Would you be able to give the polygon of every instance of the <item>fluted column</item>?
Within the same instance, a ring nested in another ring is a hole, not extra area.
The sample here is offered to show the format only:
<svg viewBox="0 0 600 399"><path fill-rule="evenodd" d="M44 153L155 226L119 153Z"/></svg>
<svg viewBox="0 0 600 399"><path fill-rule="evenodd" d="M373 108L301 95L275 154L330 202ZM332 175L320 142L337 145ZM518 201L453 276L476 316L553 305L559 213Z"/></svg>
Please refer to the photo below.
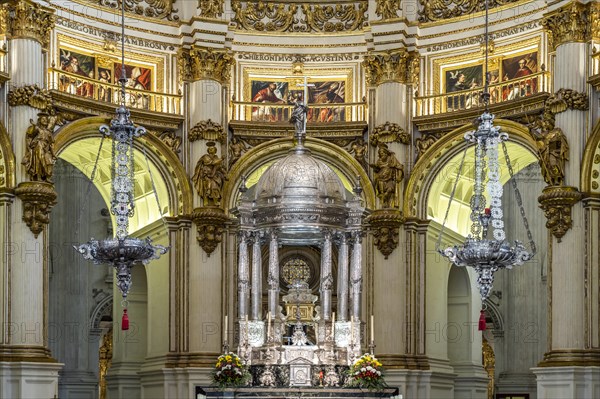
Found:
<svg viewBox="0 0 600 399"><path fill-rule="evenodd" d="M355 320L361 320L361 298L363 277L362 270L362 238L360 232L352 232L352 249L350 267L350 289L351 311L351 316L353 316Z"/></svg>
<svg viewBox="0 0 600 399"><path fill-rule="evenodd" d="M338 269L337 292L337 312L339 321L346 321L348 318L348 289L349 279L348 270L349 262L348 255L349 251L347 238L345 233L342 232L338 249Z"/></svg>
<svg viewBox="0 0 600 399"><path fill-rule="evenodd" d="M244 231L239 233L238 256L238 315L240 320L245 319L248 315L249 272L249 260L248 251L247 232Z"/></svg>
<svg viewBox="0 0 600 399"><path fill-rule="evenodd" d="M279 315L278 309L279 305L279 271L278 238L276 232L272 231L270 235L269 252L269 262L268 285L269 285L268 296L269 312L276 317Z"/></svg>
<svg viewBox="0 0 600 399"><path fill-rule="evenodd" d="M332 289L333 284L332 267L332 233L328 230L323 231L323 242L321 252L321 275L320 290L322 307L323 319L325 320L329 320L331 316L331 311Z"/></svg>
<svg viewBox="0 0 600 399"><path fill-rule="evenodd" d="M253 240L252 261L252 285L251 320L259 320L263 317L261 313L262 307L262 266L261 245L259 232L255 232Z"/></svg>

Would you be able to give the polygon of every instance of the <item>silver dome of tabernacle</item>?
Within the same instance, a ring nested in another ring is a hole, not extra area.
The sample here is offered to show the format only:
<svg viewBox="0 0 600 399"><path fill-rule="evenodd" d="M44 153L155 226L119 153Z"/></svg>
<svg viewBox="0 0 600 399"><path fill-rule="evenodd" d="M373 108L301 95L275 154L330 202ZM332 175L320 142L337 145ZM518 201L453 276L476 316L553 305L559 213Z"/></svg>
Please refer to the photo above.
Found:
<svg viewBox="0 0 600 399"><path fill-rule="evenodd" d="M285 243L293 245L301 245L321 242L322 228L328 228L337 230L354 229L361 226L364 210L359 196L360 188L356 187L354 193L346 190L339 176L326 164L312 155L310 150L304 146L304 132L296 132L296 141L287 156L277 161L264 172L257 184L243 193L237 211L242 226L259 229L272 228L279 228L281 240Z"/></svg>

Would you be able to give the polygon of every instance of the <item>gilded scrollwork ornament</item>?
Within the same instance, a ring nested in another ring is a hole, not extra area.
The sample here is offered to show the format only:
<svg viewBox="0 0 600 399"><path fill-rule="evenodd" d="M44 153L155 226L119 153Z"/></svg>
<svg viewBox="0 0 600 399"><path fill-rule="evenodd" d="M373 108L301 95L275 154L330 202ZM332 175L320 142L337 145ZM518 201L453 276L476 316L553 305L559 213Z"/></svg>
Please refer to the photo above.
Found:
<svg viewBox="0 0 600 399"><path fill-rule="evenodd" d="M23 38L29 38L41 43L44 48L47 48L50 40L50 34L54 26L56 18L53 9L46 7L32 1L24 0L15 0L17 1L5 2L0 7L5 8L5 26L4 30L12 39Z"/></svg>
<svg viewBox="0 0 600 399"><path fill-rule="evenodd" d="M51 209L56 203L57 195L52 184L48 182L40 181L27 181L19 184L15 190L15 194L23 203L23 214L22 219L29 228L36 238L50 222L50 213Z"/></svg>
<svg viewBox="0 0 600 399"><path fill-rule="evenodd" d="M441 133L431 133L429 134L425 134L422 136L415 139L415 144L417 155L417 160L441 137Z"/></svg>
<svg viewBox="0 0 600 399"><path fill-rule="evenodd" d="M231 75L231 68L234 63L234 59L228 50L206 48L202 47L194 47L190 49L181 49L178 54L178 64L180 80L189 82L201 80L214 80L223 84L229 82Z"/></svg>
<svg viewBox="0 0 600 399"><path fill-rule="evenodd" d="M174 0L123 0L125 3L125 11L131 13L141 16L160 19L166 19L172 21L178 21L179 17L176 13L179 11L173 7ZM102 5L110 8L117 9L121 9L121 0L86 0L89 2Z"/></svg>
<svg viewBox="0 0 600 399"><path fill-rule="evenodd" d="M575 110L588 110L589 106L589 99L587 94L570 89L561 88L545 100L545 108L554 114L562 112L568 109Z"/></svg>
<svg viewBox="0 0 600 399"><path fill-rule="evenodd" d="M377 16L381 17L382 20L387 20L391 19L398 18L398 12L400 9L400 0L376 0L376 11Z"/></svg>
<svg viewBox="0 0 600 399"><path fill-rule="evenodd" d="M196 165L194 174L192 177L192 181L202 202L202 206L210 206L221 207L222 191L223 185L227 177L227 172L224 158L218 156L215 142L209 142L207 145L207 153L201 156Z"/></svg>
<svg viewBox="0 0 600 399"><path fill-rule="evenodd" d="M216 141L222 144L225 140L225 133L224 129L222 125L209 119L207 120L200 121L190 129L188 136L189 140L192 142L199 140L203 140Z"/></svg>
<svg viewBox="0 0 600 399"><path fill-rule="evenodd" d="M420 22L428 22L435 21L462 16L485 10L485 2L478 0L419 0L420 8L418 12ZM521 0L488 0L488 8L492 8L516 2Z"/></svg>
<svg viewBox="0 0 600 399"><path fill-rule="evenodd" d="M161 141L171 149L175 154L179 154L181 151L181 147L182 141L181 137L177 135L175 131L166 131L159 134L158 136Z"/></svg>
<svg viewBox="0 0 600 399"><path fill-rule="evenodd" d="M232 0L232 8L235 13L233 19L239 29L263 32L316 32L323 33L361 30L367 19L366 14L368 2L364 0L347 4L320 4L308 3L304 4L282 3L263 1L248 1Z"/></svg>
<svg viewBox="0 0 600 399"><path fill-rule="evenodd" d="M405 220L401 211L394 209L381 209L373 212L365 221L368 225L373 237L373 243L384 256L386 260L392 252L397 248L399 241L399 229Z"/></svg>
<svg viewBox="0 0 600 399"><path fill-rule="evenodd" d="M192 215L192 219L197 227L197 241L201 248L210 256L222 241L223 232L228 221L228 218L222 209L215 207L202 207L194 209Z"/></svg>
<svg viewBox="0 0 600 399"><path fill-rule="evenodd" d="M215 18L219 17L223 14L224 8L224 0L199 0L199 7L201 16L207 18Z"/></svg>
<svg viewBox="0 0 600 399"><path fill-rule="evenodd" d="M410 136L400 125L387 121L383 124L379 125L375 127L371 133L370 138L370 143L375 146L379 145L381 143L395 143L410 144Z"/></svg>
<svg viewBox="0 0 600 399"><path fill-rule="evenodd" d="M590 6L577 1L573 1L563 7L558 9L551 13L542 20L542 24L546 30L550 33L551 37L550 43L553 50L562 44L572 42L584 42L591 37L592 29L592 23L590 23Z"/></svg>
<svg viewBox="0 0 600 399"><path fill-rule="evenodd" d="M247 144L241 138L234 136L231 140L229 147L229 169L233 166L249 148Z"/></svg>
<svg viewBox="0 0 600 399"><path fill-rule="evenodd" d="M547 220L546 227L556 238L559 243L561 239L572 226L572 217L571 213L573 205L577 203L584 195L574 187L568 186L549 186L543 189L542 195L538 197L538 201L545 214Z"/></svg>
<svg viewBox="0 0 600 399"><path fill-rule="evenodd" d="M9 91L7 97L8 104L11 106L28 106L42 110L47 110L52 108L53 102L52 97L49 90L40 88L38 85L34 84L15 88Z"/></svg>

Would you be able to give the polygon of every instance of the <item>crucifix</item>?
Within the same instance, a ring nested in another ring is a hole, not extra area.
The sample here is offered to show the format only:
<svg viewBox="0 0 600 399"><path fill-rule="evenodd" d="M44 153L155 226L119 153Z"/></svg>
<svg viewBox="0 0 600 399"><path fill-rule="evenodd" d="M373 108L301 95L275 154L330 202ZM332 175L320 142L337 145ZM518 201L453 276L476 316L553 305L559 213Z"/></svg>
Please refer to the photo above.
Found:
<svg viewBox="0 0 600 399"><path fill-rule="evenodd" d="M302 98L302 102L296 100L296 104L303 107L303 122L301 128L301 132L298 132L298 128L301 126L297 126L296 135L300 133L306 133L307 114L308 108L308 87L314 87L314 84L308 84L308 76L303 76L303 83L296 83L297 86L304 88Z"/></svg>

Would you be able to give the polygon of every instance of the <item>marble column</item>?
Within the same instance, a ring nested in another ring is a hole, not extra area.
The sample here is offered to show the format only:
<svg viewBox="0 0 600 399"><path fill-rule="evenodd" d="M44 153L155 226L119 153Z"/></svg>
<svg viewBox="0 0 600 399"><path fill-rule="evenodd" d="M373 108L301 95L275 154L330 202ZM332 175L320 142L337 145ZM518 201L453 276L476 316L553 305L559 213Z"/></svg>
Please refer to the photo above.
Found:
<svg viewBox="0 0 600 399"><path fill-rule="evenodd" d="M321 272L320 293L321 297L323 320L329 320L331 316L331 312L332 288L333 284L332 267L332 233L326 229L323 233L323 242L321 250Z"/></svg>
<svg viewBox="0 0 600 399"><path fill-rule="evenodd" d="M248 316L248 312L249 274L249 260L247 236L247 232L243 231L239 233L238 264L238 316L240 320L245 320Z"/></svg>
<svg viewBox="0 0 600 399"><path fill-rule="evenodd" d="M251 290L252 294L251 313L251 319L255 321L257 320L261 320L262 316L262 261L260 236L259 232L255 232L253 239L252 260L252 286Z"/></svg>
<svg viewBox="0 0 600 399"><path fill-rule="evenodd" d="M592 397L599 392L592 393L600 377L600 347L592 338L598 333L597 316L600 304L592 301L595 295L590 289L591 277L587 273L586 244L591 241L597 251L599 233L585 229L586 217L593 214L594 201L587 201L588 208L584 210L584 203L580 201L572 206L571 212L572 228L560 239L549 233L549 270L548 274L549 304L549 347L539 368L533 370L537 376L538 397L550 398L569 397ZM599 22L590 20L598 16L595 1L587 4L572 2L547 14L543 21L544 27L551 32L555 51L555 62L553 74L554 90L566 89L582 94L587 93L587 65L591 55L587 41L592 39L590 28ZM555 126L563 130L569 144L569 155L565 167L564 185L573 187L579 190L581 161L588 134L588 111L568 106L564 111L555 115ZM596 234L588 239L589 233Z"/></svg>
<svg viewBox="0 0 600 399"><path fill-rule="evenodd" d="M6 293L5 315L9 320L0 320L4 326L3 341L0 345L0 397L54 397L58 392L58 371L61 365L51 358L48 346L48 272L49 256L47 223L42 223L41 231L36 234L23 222L24 199L14 199L13 205L5 209L9 212L11 240L5 250L2 269L8 271L4 276L10 288ZM6 24L7 34L10 38L9 54L11 83L18 86L37 85L43 88L45 71L43 48L48 42L54 23L53 10L29 1L16 1L4 6L9 8ZM30 120L37 121L40 110L25 105L12 107L7 127L15 156L16 184L31 180L21 162L27 150L26 146L25 133L30 124ZM50 184L44 188L52 191ZM39 186L29 188L38 190Z"/></svg>
<svg viewBox="0 0 600 399"><path fill-rule="evenodd" d="M348 241L345 233L341 233L338 249L338 269L337 292L337 316L339 321L344 321L348 320L348 299L349 269L348 271L349 261L348 257L349 255Z"/></svg>
<svg viewBox="0 0 600 399"><path fill-rule="evenodd" d="M270 235L269 252L269 259L268 282L269 287L268 294L268 299L269 311L273 316L274 318L278 318L279 312L278 310L279 306L279 270L278 239L276 231L272 231Z"/></svg>
<svg viewBox="0 0 600 399"><path fill-rule="evenodd" d="M352 232L352 249L350 265L350 292L351 310L350 308L351 315L354 319L360 321L361 319L361 300L363 276L362 267L362 238L360 232Z"/></svg>

